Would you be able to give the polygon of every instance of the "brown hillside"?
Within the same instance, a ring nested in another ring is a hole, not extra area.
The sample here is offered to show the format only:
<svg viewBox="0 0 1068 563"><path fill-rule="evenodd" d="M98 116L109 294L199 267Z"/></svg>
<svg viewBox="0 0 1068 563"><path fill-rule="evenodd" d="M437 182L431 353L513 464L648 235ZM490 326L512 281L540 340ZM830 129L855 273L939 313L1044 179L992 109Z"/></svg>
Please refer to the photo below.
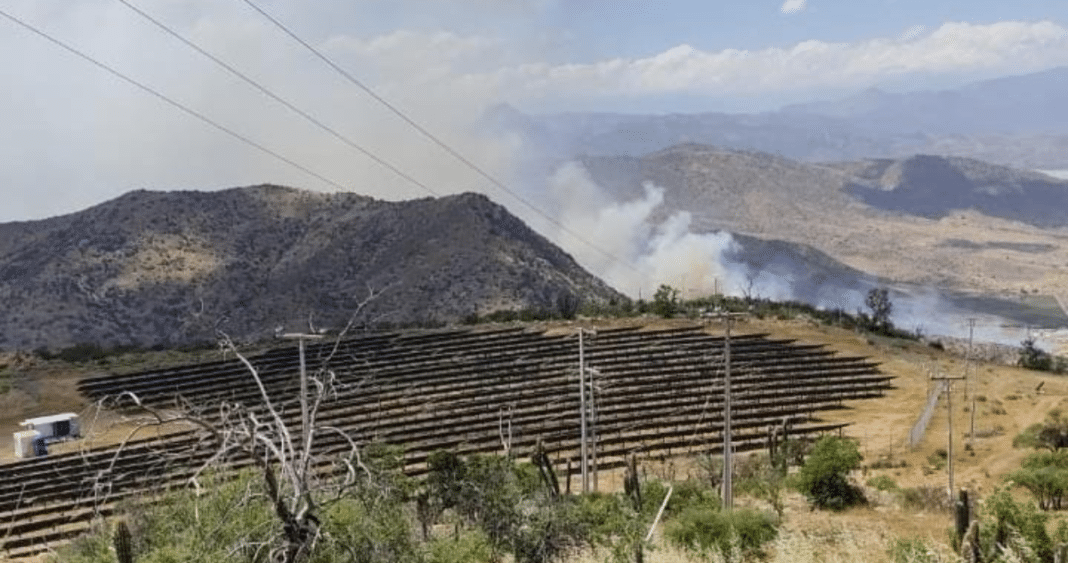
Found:
<svg viewBox="0 0 1068 563"><path fill-rule="evenodd" d="M310 316L316 327L339 327L371 290L382 292L364 317L383 324L441 323L503 307L553 307L560 296L571 295L593 300L611 299L618 294L586 272L569 256L484 196L469 194L404 202L384 202L353 194L322 194L269 185L212 192L133 192L81 212L41 221L0 225L0 298L7 308L0 318L0 349L56 348L81 343L169 346L214 340L216 327L239 339L269 337L276 328L307 328Z"/></svg>

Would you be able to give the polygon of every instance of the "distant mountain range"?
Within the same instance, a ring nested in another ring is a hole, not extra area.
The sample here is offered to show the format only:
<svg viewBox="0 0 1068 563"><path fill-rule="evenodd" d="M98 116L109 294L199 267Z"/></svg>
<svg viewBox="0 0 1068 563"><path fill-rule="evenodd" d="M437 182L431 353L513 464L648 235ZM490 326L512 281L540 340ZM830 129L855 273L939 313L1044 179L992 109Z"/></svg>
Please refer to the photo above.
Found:
<svg viewBox="0 0 1068 563"><path fill-rule="evenodd" d="M212 192L133 192L80 212L39 221L0 224L0 301L5 305L0 320L0 349L62 347L78 343L173 346L214 340L216 328L238 339L268 338L276 329L341 328L370 290L381 291L359 319L360 324L452 323L471 313L485 313L500 308L555 307L559 299L573 296L591 300L617 299L620 295L581 268L572 258L485 196L470 194L393 203L345 193L324 194L274 186L259 186Z"/></svg>
<svg viewBox="0 0 1068 563"><path fill-rule="evenodd" d="M609 156L638 156L687 142L766 152L809 162L851 160L876 157L897 158L915 154L934 154L967 157L1023 168L1068 170L1068 107L1062 101L1068 98L1068 66L1042 72L979 82L952 90L890 93L873 88L840 100L791 105L774 112L750 114L707 113L650 115L595 113L527 115L505 105L494 109L486 117L494 126L523 136L531 150L551 159L571 158L580 155Z"/></svg>
<svg viewBox="0 0 1068 563"><path fill-rule="evenodd" d="M1068 132L1068 109L1063 102L1068 90L1068 67L1060 67L1046 71L982 81L951 90L890 93L875 89L869 89L844 99L786 106L779 113L786 115L820 116L847 120L854 126L873 132L922 132L929 135L955 135L1037 133L1062 134Z"/></svg>

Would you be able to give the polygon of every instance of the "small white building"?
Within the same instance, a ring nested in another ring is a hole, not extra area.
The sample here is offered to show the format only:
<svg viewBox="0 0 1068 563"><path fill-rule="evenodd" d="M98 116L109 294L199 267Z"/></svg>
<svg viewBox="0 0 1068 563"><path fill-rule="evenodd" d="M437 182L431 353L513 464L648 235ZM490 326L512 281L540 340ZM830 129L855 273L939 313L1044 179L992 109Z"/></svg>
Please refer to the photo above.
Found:
<svg viewBox="0 0 1068 563"><path fill-rule="evenodd" d="M78 415L73 413L64 413L62 414L52 415L28 419L21 422L20 425L27 430L34 430L39 432L41 437L47 440L51 440L72 437L76 437L80 435L80 427Z"/></svg>
<svg viewBox="0 0 1068 563"><path fill-rule="evenodd" d="M40 439L41 433L36 430L27 430L14 433L14 444L15 456L19 458L32 458L37 456L37 445L35 442Z"/></svg>

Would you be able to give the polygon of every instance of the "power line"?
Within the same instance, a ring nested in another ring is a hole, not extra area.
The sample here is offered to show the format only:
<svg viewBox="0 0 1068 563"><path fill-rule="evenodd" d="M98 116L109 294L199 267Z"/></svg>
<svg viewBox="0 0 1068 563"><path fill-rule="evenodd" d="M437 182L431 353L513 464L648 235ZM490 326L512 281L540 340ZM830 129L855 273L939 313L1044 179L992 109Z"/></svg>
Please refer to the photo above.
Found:
<svg viewBox="0 0 1068 563"><path fill-rule="evenodd" d="M404 112L340 66L285 25L250 0L241 0L246 4L354 85L363 91L429 140L502 191L510 195L535 213L597 252L614 261L622 264L637 272L636 266L599 247L548 214L467 158L413 119Z"/></svg>
<svg viewBox="0 0 1068 563"><path fill-rule="evenodd" d="M435 196L441 195L437 192L389 162L356 143L321 121L278 95L260 83L204 49L131 3L127 0L116 0L124 5L168 34L180 41L190 48L196 51L233 75L239 78L260 92L333 136L339 140L405 180Z"/></svg>
<svg viewBox="0 0 1068 563"><path fill-rule="evenodd" d="M19 26L103 70L129 84L149 94L175 108L246 144L255 148L266 154L332 186L344 191L348 191L347 187L336 181L332 180L221 124L185 105L99 61L24 21L0 9L0 15Z"/></svg>

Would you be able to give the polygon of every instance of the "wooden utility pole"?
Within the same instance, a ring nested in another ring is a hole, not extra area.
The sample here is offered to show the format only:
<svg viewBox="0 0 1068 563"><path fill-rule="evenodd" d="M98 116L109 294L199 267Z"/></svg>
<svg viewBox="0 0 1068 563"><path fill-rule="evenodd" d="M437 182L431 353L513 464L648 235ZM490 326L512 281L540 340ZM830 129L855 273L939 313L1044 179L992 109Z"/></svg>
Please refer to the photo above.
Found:
<svg viewBox="0 0 1068 563"><path fill-rule="evenodd" d="M954 486L953 446L952 405L952 385L953 381L964 379L964 376L945 376L937 377L932 374L931 379L937 381L942 381L947 398L948 423L947 440L948 443L947 454L948 491L950 502L953 502Z"/></svg>

